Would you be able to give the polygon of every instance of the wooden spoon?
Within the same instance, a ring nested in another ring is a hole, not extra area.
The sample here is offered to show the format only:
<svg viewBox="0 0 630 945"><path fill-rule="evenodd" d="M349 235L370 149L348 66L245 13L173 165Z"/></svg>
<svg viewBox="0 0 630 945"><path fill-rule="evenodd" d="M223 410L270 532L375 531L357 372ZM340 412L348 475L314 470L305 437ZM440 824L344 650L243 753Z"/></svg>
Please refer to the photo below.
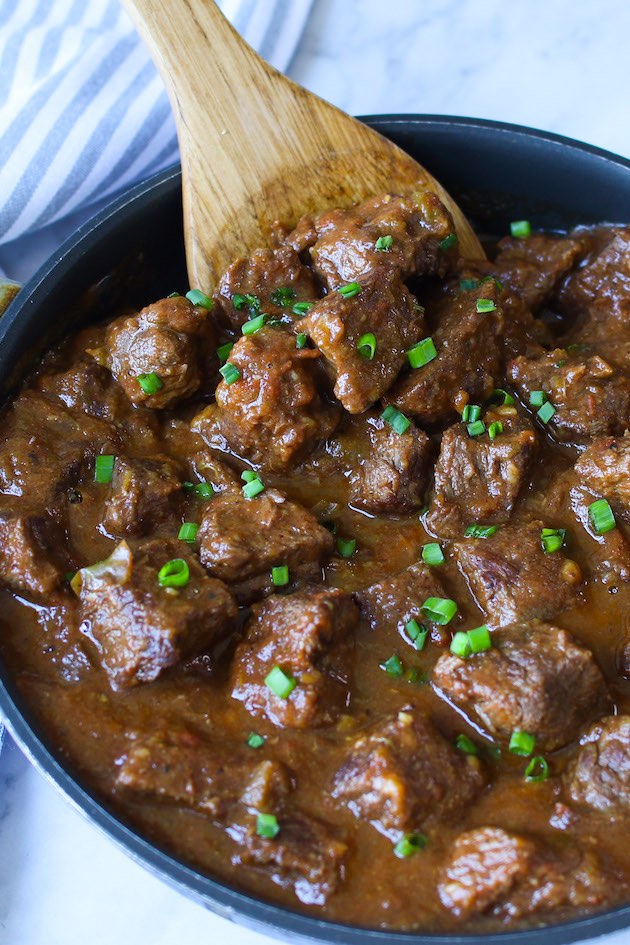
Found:
<svg viewBox="0 0 630 945"><path fill-rule="evenodd" d="M269 243L274 221L292 225L303 214L338 206L344 207L383 192L410 193L422 186L437 192L453 216L463 256L482 259L485 253L461 210L433 176L403 151L371 129L283 76L259 57L229 24L213 0L124 0L147 44L166 84L176 116L183 174L184 227L190 285L211 291L224 270L235 259Z"/></svg>

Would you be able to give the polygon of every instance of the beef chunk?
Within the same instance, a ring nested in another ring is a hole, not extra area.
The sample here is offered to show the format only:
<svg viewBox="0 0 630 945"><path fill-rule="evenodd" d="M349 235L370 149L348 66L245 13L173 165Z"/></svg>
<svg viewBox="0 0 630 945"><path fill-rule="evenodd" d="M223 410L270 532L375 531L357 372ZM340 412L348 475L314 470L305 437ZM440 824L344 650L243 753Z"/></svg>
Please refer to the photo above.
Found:
<svg viewBox="0 0 630 945"><path fill-rule="evenodd" d="M314 267L330 291L353 281L369 280L376 275L385 276L395 271L405 279L413 275L443 275L454 253L440 249L439 243L454 231L453 221L448 211L434 193L422 190L412 197L389 194L370 199L348 210L337 209L325 211L314 218L303 218L288 239L300 253L308 246ZM391 239L391 245L377 250L377 240L382 237Z"/></svg>
<svg viewBox="0 0 630 945"><path fill-rule="evenodd" d="M230 354L228 361L240 371L240 377L231 384L221 381L216 392L217 407L208 407L193 422L193 429L200 433L209 446L221 449L227 445L236 453L269 470L283 470L294 464L330 433L338 423L338 414L334 408L324 405L319 395L316 368L318 353L312 349L297 349L295 338L292 334L270 328L266 328L238 340Z"/></svg>
<svg viewBox="0 0 630 945"><path fill-rule="evenodd" d="M433 682L444 695L497 740L507 742L514 731L523 731L535 736L537 750L545 751L560 748L575 738L579 730L606 702L606 687L602 676L589 650L575 642L565 630L537 621L515 623L493 633L491 649L464 660L450 653L443 654L434 668Z"/></svg>
<svg viewBox="0 0 630 945"><path fill-rule="evenodd" d="M537 310L548 300L562 279L575 263L585 248L580 238L560 237L549 234L538 233L524 239L507 237L499 242L499 253L493 265L493 269L499 279L520 297L530 309Z"/></svg>
<svg viewBox="0 0 630 945"><path fill-rule="evenodd" d="M237 609L231 594L222 582L209 577L180 541L156 539L145 543L132 553L126 542L121 542L109 559L78 572L72 585L80 597L81 613L86 632L99 651L101 662L114 689L123 689L138 683L153 681L165 670L184 658L196 654L225 635L236 617ZM184 557L190 573L189 581L184 587L163 587L158 583L157 575L168 560Z"/></svg>
<svg viewBox="0 0 630 945"><path fill-rule="evenodd" d="M7 510L0 511L0 582L6 585L19 594L27 596L43 597L53 591L61 581L62 572L55 560L57 550L63 542L63 534L54 521L47 516L26 514L22 511Z"/></svg>
<svg viewBox="0 0 630 945"><path fill-rule="evenodd" d="M103 523L108 533L115 536L147 534L176 515L182 495L182 475L175 463L167 458L154 457L142 460L118 456L115 462L113 475Z"/></svg>
<svg viewBox="0 0 630 945"><path fill-rule="evenodd" d="M428 436L412 424L404 434L397 433L380 417L370 417L367 422L367 441L358 460L358 464L351 474L350 502L354 506L373 514L410 512L423 505L424 494L431 450Z"/></svg>
<svg viewBox="0 0 630 945"><path fill-rule="evenodd" d="M433 568L417 562L393 577L386 579L356 593L363 617L367 620L373 630L383 636L388 633L398 633L408 643L412 643L405 631L406 624L412 619L416 619L418 623L430 627L432 640L442 646L451 635L446 636L443 629L429 622L420 609L429 596L443 598L447 596Z"/></svg>
<svg viewBox="0 0 630 945"><path fill-rule="evenodd" d="M452 418L469 401L480 402L490 395L500 374L501 340L503 329L503 316L497 302L497 287L489 280L476 289L451 295L444 299L437 312L437 329L432 335L438 356L424 366L413 370L397 382L387 399L404 412L416 416L421 422L431 424ZM477 301L485 298L495 304L495 311L481 313L477 311Z"/></svg>
<svg viewBox="0 0 630 945"><path fill-rule="evenodd" d="M597 240L596 245L583 266L575 270L566 280L559 295L559 301L563 308L571 314L587 313L587 324L594 330L601 324L627 340L629 336L630 312L630 228L613 227L604 232L603 239Z"/></svg>
<svg viewBox="0 0 630 945"><path fill-rule="evenodd" d="M111 423L124 425L132 417L134 412L130 410L129 400L120 385L114 381L110 371L92 358L85 358L73 363L67 370L54 373L43 373L37 379L37 388L49 397L56 397L70 410L78 410ZM148 411L141 410L139 414L143 422L151 425L154 416Z"/></svg>
<svg viewBox="0 0 630 945"><path fill-rule="evenodd" d="M246 627L243 641L235 651L232 696L243 703L252 715L265 716L278 726L301 728L326 724L334 721L347 702L349 691L349 663L353 631L358 625L359 613L350 596L338 589L312 589L285 596L275 596L254 607L253 615ZM276 666L295 681L295 687L288 697L279 696L264 682Z"/></svg>
<svg viewBox="0 0 630 945"><path fill-rule="evenodd" d="M493 626L502 626L518 620L551 619L563 610L579 603L579 588L582 578L578 565L558 552L546 554L541 543L541 531L544 526L541 522L532 522L526 525L500 527L494 535L485 539L467 539L454 546L456 558L477 601Z"/></svg>
<svg viewBox="0 0 630 945"><path fill-rule="evenodd" d="M206 309L195 306L183 296L160 300L146 307L137 314L115 320L108 328L103 348L90 351L98 363L107 366L132 402L156 409L164 409L195 393L202 381L201 358L217 340L214 324ZM156 393L146 393L138 379L143 374L157 374L162 385Z"/></svg>
<svg viewBox="0 0 630 945"><path fill-rule="evenodd" d="M217 494L222 492L239 490L243 484L236 471L211 450L205 449L198 452L193 459L193 467L201 480L210 484L214 493Z"/></svg>
<svg viewBox="0 0 630 945"><path fill-rule="evenodd" d="M620 715L605 718L593 725L582 741L576 757L569 766L564 776L565 789L572 801L604 813L609 819L626 818L630 808L630 716Z"/></svg>
<svg viewBox="0 0 630 945"><path fill-rule="evenodd" d="M464 919L486 913L499 917L516 919L569 906L580 908L600 905L614 897L610 876L603 869L594 853L574 847L555 852L528 838L494 827L480 827L461 834L457 839L439 875L438 893L443 905L458 918Z"/></svg>
<svg viewBox="0 0 630 945"><path fill-rule="evenodd" d="M313 272L300 262L299 257L289 245L273 249L260 249L254 252L250 258L242 258L235 261L220 279L215 295L215 299L226 322L237 330L250 318L263 312L275 318L288 315L293 319L292 307L296 302L317 300L320 294ZM243 300L238 296L250 296ZM237 296L236 305L233 296Z"/></svg>
<svg viewBox="0 0 630 945"><path fill-rule="evenodd" d="M457 815L483 787L485 779L477 758L457 752L437 731L427 718L412 708L408 708L379 723L353 741L348 756L334 778L333 797L346 803L355 817L368 821L389 839L397 839L401 832L415 832L426 823Z"/></svg>
<svg viewBox="0 0 630 945"><path fill-rule="evenodd" d="M469 435L465 424L459 423L445 431L442 438L439 458L435 468L435 486L430 508L426 521L430 530L440 537L449 538L461 537L467 526L472 523L497 524L508 520L522 487L533 457L536 439L530 424L523 420L513 406L505 406L487 412L484 417L487 431L493 423L502 423L503 430L492 440L487 433L474 437Z"/></svg>
<svg viewBox="0 0 630 945"><path fill-rule="evenodd" d="M547 424L548 431L561 442L579 444L586 443L593 437L609 434L622 433L630 423L630 379L616 370L614 366L599 355L591 356L559 348L534 358L518 357L508 365L508 376L518 389L524 402L529 403L531 391L544 391L556 411Z"/></svg>
<svg viewBox="0 0 630 945"><path fill-rule="evenodd" d="M349 413L357 414L368 408L386 392L395 380L406 358L406 351L423 336L423 319L421 310L416 306L410 293L396 278L376 278L371 281L362 283L361 293L351 298L346 298L337 291L333 291L313 307L299 324L299 330L307 333L324 356L328 370L334 381L334 393ZM372 360L362 357L358 345L360 340L365 333L374 334L376 341L376 349Z"/></svg>
<svg viewBox="0 0 630 945"><path fill-rule="evenodd" d="M321 569L326 557L332 552L333 542L330 532L318 523L312 514L277 490L268 489L253 499L246 499L241 491L227 492L214 498L204 513L198 534L201 561L212 575L233 585L239 601L250 601L262 596L272 588L271 571L274 566L287 565L291 582L321 580Z"/></svg>
<svg viewBox="0 0 630 945"><path fill-rule="evenodd" d="M607 499L616 513L626 521L630 523L630 433L626 432L624 436L616 438L607 438L595 441L581 456L575 466L576 472L584 484L596 494Z"/></svg>

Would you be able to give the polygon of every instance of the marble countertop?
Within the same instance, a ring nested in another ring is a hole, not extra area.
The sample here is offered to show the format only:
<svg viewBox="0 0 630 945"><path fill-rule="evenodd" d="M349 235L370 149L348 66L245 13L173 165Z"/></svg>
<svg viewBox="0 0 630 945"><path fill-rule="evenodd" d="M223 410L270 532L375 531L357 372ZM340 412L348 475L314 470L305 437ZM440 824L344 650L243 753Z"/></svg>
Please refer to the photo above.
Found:
<svg viewBox="0 0 630 945"><path fill-rule="evenodd" d="M625 0L608 0L606 5L570 0L532 0L510 3L498 0L316 0L307 31L289 70L293 78L352 113L405 112L463 115L504 120L554 131L630 156L630 125L627 121L627 38L630 33L630 4ZM0 945L179 945L215 942L225 945L263 945L271 940L221 920L175 893L128 858L76 813L9 742L0 757ZM0 256L0 266L15 278L24 279L80 221L76 218L38 236L27 257L20 250ZM630 945L629 931L597 940L608 945Z"/></svg>

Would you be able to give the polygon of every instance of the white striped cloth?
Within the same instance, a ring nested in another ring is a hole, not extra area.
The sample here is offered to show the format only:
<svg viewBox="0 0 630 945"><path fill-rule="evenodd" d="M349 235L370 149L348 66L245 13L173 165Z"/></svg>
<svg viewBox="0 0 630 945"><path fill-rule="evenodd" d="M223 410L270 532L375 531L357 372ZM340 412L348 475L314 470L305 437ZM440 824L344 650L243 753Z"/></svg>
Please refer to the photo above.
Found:
<svg viewBox="0 0 630 945"><path fill-rule="evenodd" d="M0 0L0 245L37 230L79 209L101 202L178 159L174 122L164 87L120 0ZM286 70L301 37L313 0L220 0L220 6L246 40L279 69Z"/></svg>

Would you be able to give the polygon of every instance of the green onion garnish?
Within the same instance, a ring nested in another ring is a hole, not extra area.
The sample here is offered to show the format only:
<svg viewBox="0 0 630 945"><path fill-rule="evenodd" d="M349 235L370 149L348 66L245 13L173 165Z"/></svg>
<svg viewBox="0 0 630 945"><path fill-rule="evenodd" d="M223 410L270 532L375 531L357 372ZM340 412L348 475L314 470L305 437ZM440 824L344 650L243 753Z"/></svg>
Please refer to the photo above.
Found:
<svg viewBox="0 0 630 945"><path fill-rule="evenodd" d="M509 744L509 751L513 754L525 757L531 755L535 746L535 736L518 730L512 733Z"/></svg>
<svg viewBox="0 0 630 945"><path fill-rule="evenodd" d="M302 316L308 313L309 310L313 307L314 303L306 301L302 301L294 304L292 308L292 312L298 316Z"/></svg>
<svg viewBox="0 0 630 945"><path fill-rule="evenodd" d="M451 233L438 242L438 248L443 251L447 250L457 242L458 238L456 233Z"/></svg>
<svg viewBox="0 0 630 945"><path fill-rule="evenodd" d="M280 666L276 665L265 678L265 685L279 698L286 699L297 686L297 682L291 675L284 672Z"/></svg>
<svg viewBox="0 0 630 945"><path fill-rule="evenodd" d="M594 530L597 534L602 535L610 531L616 527L616 522L615 517L609 502L605 499L599 499L589 505L588 510L589 519Z"/></svg>
<svg viewBox="0 0 630 945"><path fill-rule="evenodd" d="M242 326L242 335L247 336L256 333L264 326L267 321L268 317L265 313L262 313L245 322Z"/></svg>
<svg viewBox="0 0 630 945"><path fill-rule="evenodd" d="M263 746L265 742L265 738L259 734L255 732L251 732L247 738L246 743L250 748L257 749Z"/></svg>
<svg viewBox="0 0 630 945"><path fill-rule="evenodd" d="M190 522L184 522L181 526L178 535L178 539L191 544L195 541L199 528L198 524Z"/></svg>
<svg viewBox="0 0 630 945"><path fill-rule="evenodd" d="M232 296L232 303L235 309L240 310L247 306L251 317L254 317L260 314L261 304L258 297L250 294L236 294Z"/></svg>
<svg viewBox="0 0 630 945"><path fill-rule="evenodd" d="M202 307L211 310L215 304L212 299L198 289L193 289L186 293L186 297L193 305Z"/></svg>
<svg viewBox="0 0 630 945"><path fill-rule="evenodd" d="M464 537L468 537L484 539L488 538L495 534L498 529L496 525L485 526L478 524L471 524L465 529Z"/></svg>
<svg viewBox="0 0 630 945"><path fill-rule="evenodd" d="M494 389L490 398L490 403L500 405L513 405L515 402L515 398L507 391L503 389Z"/></svg>
<svg viewBox="0 0 630 945"><path fill-rule="evenodd" d="M466 659L473 654L484 652L492 648L492 642L488 626L484 624L469 631L456 633L451 642L450 651L461 658Z"/></svg>
<svg viewBox="0 0 630 945"><path fill-rule="evenodd" d="M166 298L170 298L181 297L181 293L175 291L170 293L166 296Z"/></svg>
<svg viewBox="0 0 630 945"><path fill-rule="evenodd" d="M245 498L251 499L263 492L265 489L265 485L256 473L254 477L246 482L242 489L243 494Z"/></svg>
<svg viewBox="0 0 630 945"><path fill-rule="evenodd" d="M399 657L394 653L389 659L380 664L380 668L384 670L390 677L399 677L403 675L403 666Z"/></svg>
<svg viewBox="0 0 630 945"><path fill-rule="evenodd" d="M362 358L369 360L373 360L377 347L376 336L372 333L366 333L360 337L357 346L359 352Z"/></svg>
<svg viewBox="0 0 630 945"><path fill-rule="evenodd" d="M482 298L477 300L476 305L476 310L478 314L489 313L496 311L496 305L493 300L487 299Z"/></svg>
<svg viewBox="0 0 630 945"><path fill-rule="evenodd" d="M548 423L555 414L556 410L554 406L548 401L543 404L537 412L537 415L541 422Z"/></svg>
<svg viewBox="0 0 630 945"><path fill-rule="evenodd" d="M157 373L152 372L150 373L142 374L137 377L138 382L143 392L149 395L156 394L163 386L163 382Z"/></svg>
<svg viewBox="0 0 630 945"><path fill-rule="evenodd" d="M114 466L116 458L114 455L107 455L103 454L96 457L95 462L95 466L94 481L100 484L106 484L112 481Z"/></svg>
<svg viewBox="0 0 630 945"><path fill-rule="evenodd" d="M476 744L466 735L462 733L457 736L455 743L456 748L465 754L470 755L479 755L479 750Z"/></svg>
<svg viewBox="0 0 630 945"><path fill-rule="evenodd" d="M336 540L336 545L339 555L344 558L349 558L353 556L357 547L357 543L356 539L346 539L339 537Z"/></svg>
<svg viewBox="0 0 630 945"><path fill-rule="evenodd" d="M280 828L276 815L265 813L257 813L256 832L259 837L269 839L273 839L278 835Z"/></svg>
<svg viewBox="0 0 630 945"><path fill-rule="evenodd" d="M295 300L296 296L296 293L294 289L290 287L280 287L271 292L270 299L271 303L282 308L288 307L289 303Z"/></svg>
<svg viewBox="0 0 630 945"><path fill-rule="evenodd" d="M217 348L216 352L218 357L221 364L225 363L231 352L235 343L229 342Z"/></svg>
<svg viewBox="0 0 630 945"><path fill-rule="evenodd" d="M382 419L391 426L394 431L400 434L404 434L410 426L411 422L405 415L392 405L388 405L381 415Z"/></svg>
<svg viewBox="0 0 630 945"><path fill-rule="evenodd" d="M272 583L276 586L286 586L289 582L289 569L287 565L280 565L272 568Z"/></svg>
<svg viewBox="0 0 630 945"><path fill-rule="evenodd" d="M431 621L439 625L445 625L450 622L457 612L458 608L456 602L451 599L446 599L435 597L431 597L426 599L420 609L426 616Z"/></svg>
<svg viewBox="0 0 630 945"><path fill-rule="evenodd" d="M236 366L229 362L226 362L219 370L226 384L230 385L236 381L241 377L241 372Z"/></svg>
<svg viewBox="0 0 630 945"><path fill-rule="evenodd" d="M416 668L412 668L407 672L406 677L406 681L412 684L423 685L428 681L427 675Z"/></svg>
<svg viewBox="0 0 630 945"><path fill-rule="evenodd" d="M504 430L503 422L499 421L493 421L488 428L488 434L491 440L495 440Z"/></svg>
<svg viewBox="0 0 630 945"><path fill-rule="evenodd" d="M461 279L460 282L460 290L465 291L471 291L477 288L479 284L478 279Z"/></svg>
<svg viewBox="0 0 630 945"><path fill-rule="evenodd" d="M445 559L440 545L436 541L423 545L422 550L422 560L427 564L431 566L441 565Z"/></svg>
<svg viewBox="0 0 630 945"><path fill-rule="evenodd" d="M455 633L451 641L450 648L450 652L462 659L466 659L471 655L472 651L471 645L467 633L462 631L460 631Z"/></svg>
<svg viewBox="0 0 630 945"><path fill-rule="evenodd" d="M250 482L256 479L260 479L260 474L253 470L249 469L245 469L241 474L240 478L245 482Z"/></svg>
<svg viewBox="0 0 630 945"><path fill-rule="evenodd" d="M298 333L296 337L296 349L304 349L306 346L308 341L308 337L306 333Z"/></svg>
<svg viewBox="0 0 630 945"><path fill-rule="evenodd" d="M537 390L535 391L531 391L529 395L529 401L530 405L537 408L541 406L548 401L548 396L546 392L541 390Z"/></svg>
<svg viewBox="0 0 630 945"><path fill-rule="evenodd" d="M343 286L339 287L337 290L344 298L349 299L354 297L358 295L362 290L362 286L357 282L353 282Z"/></svg>
<svg viewBox="0 0 630 945"><path fill-rule="evenodd" d="M160 586L167 588L180 588L184 587L188 584L190 577L190 573L188 563L182 558L170 559L158 572L158 582Z"/></svg>
<svg viewBox="0 0 630 945"><path fill-rule="evenodd" d="M209 483L205 482L194 484L193 489L196 496L200 498L207 499L213 497L214 493L213 487Z"/></svg>
<svg viewBox="0 0 630 945"><path fill-rule="evenodd" d="M381 252L387 252L391 250L393 243L393 238L390 234L386 236L381 236L376 240L375 245L375 250Z"/></svg>
<svg viewBox="0 0 630 945"><path fill-rule="evenodd" d="M422 834L405 834L395 845L393 849L394 853L398 858L407 859L426 848L428 841L427 837Z"/></svg>
<svg viewBox="0 0 630 945"><path fill-rule="evenodd" d="M561 548L564 543L566 535L566 529L559 529L543 528L541 532L541 541L545 553L549 554L557 552Z"/></svg>
<svg viewBox="0 0 630 945"><path fill-rule="evenodd" d="M547 780L549 776L549 765L543 756L534 756L525 769L525 780L528 782L541 782Z"/></svg>
<svg viewBox="0 0 630 945"><path fill-rule="evenodd" d="M437 357L437 352L432 337L427 337L416 344L406 352L409 363L412 368L416 369L424 366Z"/></svg>
<svg viewBox="0 0 630 945"><path fill-rule="evenodd" d="M478 436L484 433L486 429L485 424L482 420L476 420L466 425L469 436L474 437Z"/></svg>
<svg viewBox="0 0 630 945"><path fill-rule="evenodd" d="M428 636L429 630L423 625L421 625L413 618L405 624L405 630L409 638L414 644L417 651L420 652L424 649Z"/></svg>
<svg viewBox="0 0 630 945"><path fill-rule="evenodd" d="M516 238L528 238L531 234L531 226L529 221L525 220L521 220L519 221L514 221L510 223L510 231L512 236Z"/></svg>
<svg viewBox="0 0 630 945"><path fill-rule="evenodd" d="M463 409L461 417L463 423L471 423L479 420L481 416L481 407L473 404L467 404Z"/></svg>

